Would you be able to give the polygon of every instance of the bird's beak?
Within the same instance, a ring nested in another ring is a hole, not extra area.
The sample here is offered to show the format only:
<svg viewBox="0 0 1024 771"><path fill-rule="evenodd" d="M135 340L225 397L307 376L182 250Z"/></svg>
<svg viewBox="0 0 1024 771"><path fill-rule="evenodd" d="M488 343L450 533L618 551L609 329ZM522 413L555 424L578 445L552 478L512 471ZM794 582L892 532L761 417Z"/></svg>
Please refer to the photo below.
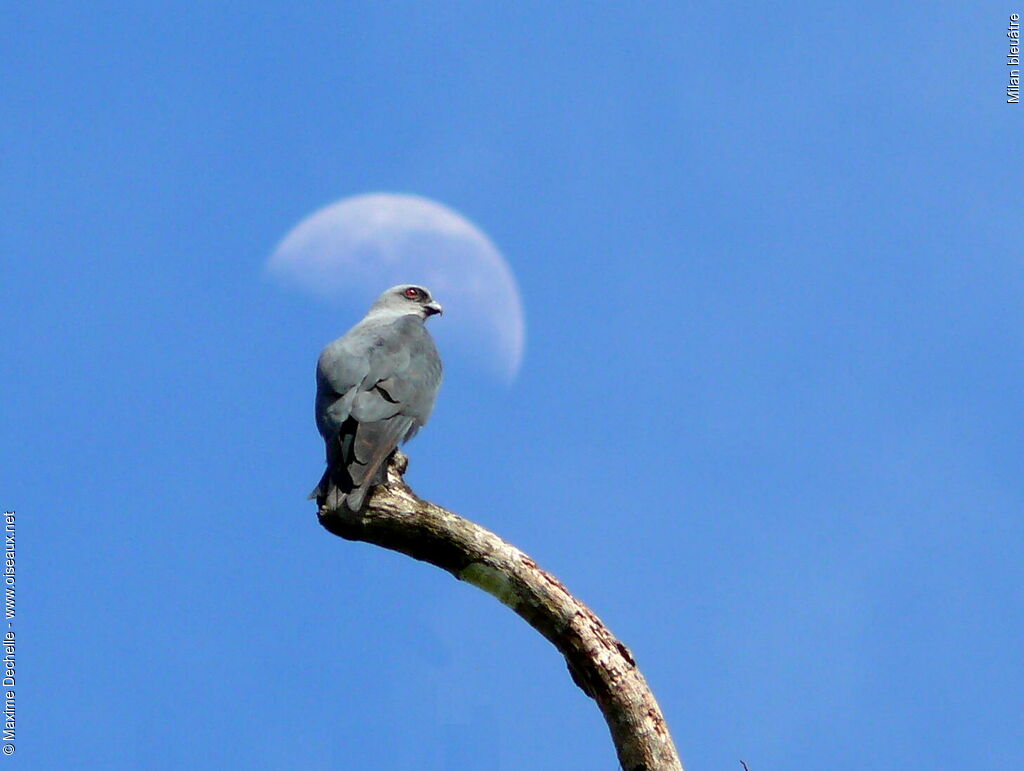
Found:
<svg viewBox="0 0 1024 771"><path fill-rule="evenodd" d="M432 301L424 306L427 312L427 316L436 315L442 315L444 310L443 306L435 301Z"/></svg>

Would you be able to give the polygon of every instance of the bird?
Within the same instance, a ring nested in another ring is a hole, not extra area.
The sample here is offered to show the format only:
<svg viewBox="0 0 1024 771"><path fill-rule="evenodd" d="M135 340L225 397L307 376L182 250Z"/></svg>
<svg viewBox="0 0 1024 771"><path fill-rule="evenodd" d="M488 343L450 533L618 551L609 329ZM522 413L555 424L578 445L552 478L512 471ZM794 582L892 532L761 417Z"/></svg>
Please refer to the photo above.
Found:
<svg viewBox="0 0 1024 771"><path fill-rule="evenodd" d="M326 471L308 498L316 499L319 509L360 511L373 487L386 481L387 462L399 444L409 440L429 421L443 376L442 360L424 322L432 316L443 314L443 308L425 287L406 283L385 290L372 305L364 318L344 335L328 344L319 355L316 374L315 420L326 449Z"/></svg>

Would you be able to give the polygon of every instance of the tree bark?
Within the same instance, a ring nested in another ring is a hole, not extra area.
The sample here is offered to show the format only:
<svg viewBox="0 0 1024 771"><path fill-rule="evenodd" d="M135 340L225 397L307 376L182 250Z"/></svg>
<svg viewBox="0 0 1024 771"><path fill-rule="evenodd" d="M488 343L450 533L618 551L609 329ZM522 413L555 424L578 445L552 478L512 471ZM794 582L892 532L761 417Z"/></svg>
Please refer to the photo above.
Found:
<svg viewBox="0 0 1024 771"><path fill-rule="evenodd" d="M362 512L319 510L319 521L326 530L345 539L366 542L399 552L434 565L490 593L522 617L564 654L573 682L598 703L610 730L621 767L627 771L683 770L663 715L629 649L619 641L592 611L572 595L558 579L540 567L527 555L483 527L416 496L403 479L408 459L398 451L389 463L387 484L376 488Z"/></svg>

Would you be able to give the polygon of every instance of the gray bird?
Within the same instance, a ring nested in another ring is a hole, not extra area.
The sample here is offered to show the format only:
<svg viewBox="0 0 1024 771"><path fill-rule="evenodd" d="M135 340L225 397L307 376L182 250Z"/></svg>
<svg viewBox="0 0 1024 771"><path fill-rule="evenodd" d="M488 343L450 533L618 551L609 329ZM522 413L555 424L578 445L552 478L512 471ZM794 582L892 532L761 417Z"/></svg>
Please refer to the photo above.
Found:
<svg viewBox="0 0 1024 771"><path fill-rule="evenodd" d="M424 324L427 318L444 310L424 287L400 284L382 293L358 325L323 349L317 365L316 424L326 446L326 471L309 497L332 511L344 506L359 512L372 487L385 482L387 461L399 443L411 439L430 417L442 376L442 364L434 343Z"/></svg>

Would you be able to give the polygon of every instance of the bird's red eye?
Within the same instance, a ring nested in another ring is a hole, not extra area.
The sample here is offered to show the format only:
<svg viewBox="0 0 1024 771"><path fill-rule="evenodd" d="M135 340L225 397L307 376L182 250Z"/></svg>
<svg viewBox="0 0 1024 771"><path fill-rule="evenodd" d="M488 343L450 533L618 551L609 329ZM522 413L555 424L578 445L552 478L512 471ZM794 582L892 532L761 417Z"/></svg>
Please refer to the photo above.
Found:
<svg viewBox="0 0 1024 771"><path fill-rule="evenodd" d="M404 293L405 296L410 299L416 299L418 295L418 290L410 287L405 290Z"/></svg>

